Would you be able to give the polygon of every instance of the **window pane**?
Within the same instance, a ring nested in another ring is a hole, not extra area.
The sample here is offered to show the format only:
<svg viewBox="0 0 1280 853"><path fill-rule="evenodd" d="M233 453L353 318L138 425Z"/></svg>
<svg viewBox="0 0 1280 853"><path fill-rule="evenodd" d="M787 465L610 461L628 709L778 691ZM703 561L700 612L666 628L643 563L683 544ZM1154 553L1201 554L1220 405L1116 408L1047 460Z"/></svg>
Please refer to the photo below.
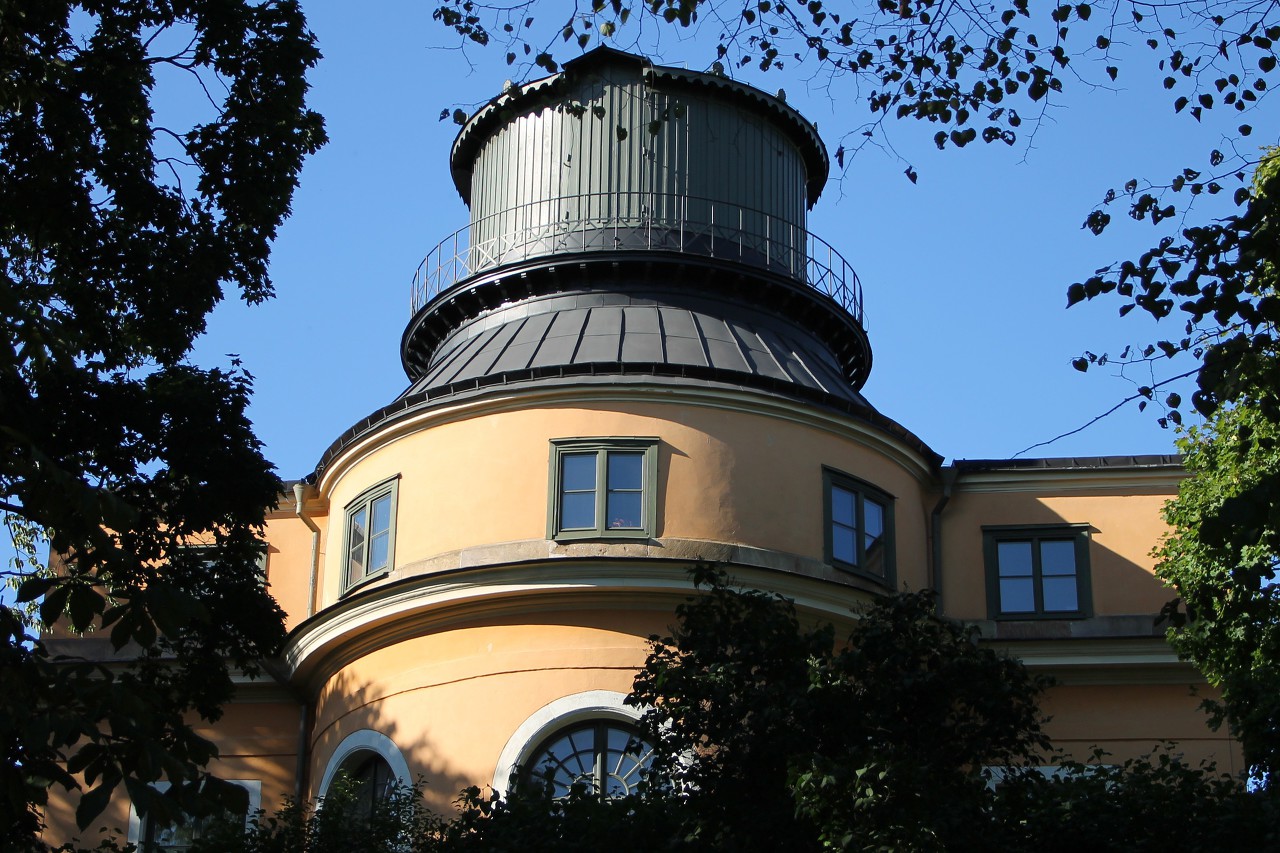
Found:
<svg viewBox="0 0 1280 853"><path fill-rule="evenodd" d="M853 492L836 486L831 486L831 511L832 521L850 528L856 527L855 504L855 496Z"/></svg>
<svg viewBox="0 0 1280 853"><path fill-rule="evenodd" d="M1033 581L1030 577L1017 577L1015 578L1002 578L999 583L1000 595L1000 611L1006 613L1012 613L1035 612Z"/></svg>
<svg viewBox="0 0 1280 853"><path fill-rule="evenodd" d="M576 453L562 455L561 488L565 491L573 491L594 490L596 477L596 453Z"/></svg>
<svg viewBox="0 0 1280 853"><path fill-rule="evenodd" d="M368 568L368 572L375 572L387 568L389 555L390 533L385 531L374 536L370 541Z"/></svg>
<svg viewBox="0 0 1280 853"><path fill-rule="evenodd" d="M648 750L632 736L630 732L617 728L610 727L607 731L607 745L603 761L604 793L607 798L621 797L637 792L639 784L647 767ZM638 754L627 747L637 747L642 752Z"/></svg>
<svg viewBox="0 0 1280 853"><path fill-rule="evenodd" d="M350 515L349 529L348 582L352 582L361 578L364 573L364 549L366 538L366 530L367 514L366 509L363 507Z"/></svg>
<svg viewBox="0 0 1280 853"><path fill-rule="evenodd" d="M595 494L593 490L588 492L568 493L562 495L561 528L566 529L590 529L595 527Z"/></svg>
<svg viewBox="0 0 1280 853"><path fill-rule="evenodd" d="M1072 612L1078 610L1078 600L1076 578L1072 576L1054 576L1043 578L1042 586L1045 612Z"/></svg>
<svg viewBox="0 0 1280 853"><path fill-rule="evenodd" d="M643 486L643 453L633 452L609 452L607 462L607 487L611 490L623 489L630 490L640 490Z"/></svg>
<svg viewBox="0 0 1280 853"><path fill-rule="evenodd" d="M391 494L386 495L378 498L372 502L372 518L370 528L370 534L375 536L380 533L389 531L391 520Z"/></svg>
<svg viewBox="0 0 1280 853"><path fill-rule="evenodd" d="M1023 576L1030 577L1032 573L1032 543L1028 541L1002 541L997 543L997 559L1000 577Z"/></svg>
<svg viewBox="0 0 1280 853"><path fill-rule="evenodd" d="M612 529L637 529L642 527L642 492L610 492L607 497L607 528Z"/></svg>
<svg viewBox="0 0 1280 853"><path fill-rule="evenodd" d="M565 797L574 783L585 785L589 790L611 797L635 793L645 771L652 763L652 748L637 738L630 730L607 723L591 722L555 738L530 759L528 775L530 781L548 783L554 797ZM596 786L603 781L603 791Z"/></svg>
<svg viewBox="0 0 1280 853"><path fill-rule="evenodd" d="M852 565L857 565L857 559L855 529L839 524L832 524L832 559Z"/></svg>
<svg viewBox="0 0 1280 853"><path fill-rule="evenodd" d="M1043 575L1075 575L1075 542L1071 540L1042 540L1040 544L1041 554L1041 570Z"/></svg>
<svg viewBox="0 0 1280 853"><path fill-rule="evenodd" d="M868 554L879 544L884 534L884 506L869 498L864 500L864 548Z"/></svg>

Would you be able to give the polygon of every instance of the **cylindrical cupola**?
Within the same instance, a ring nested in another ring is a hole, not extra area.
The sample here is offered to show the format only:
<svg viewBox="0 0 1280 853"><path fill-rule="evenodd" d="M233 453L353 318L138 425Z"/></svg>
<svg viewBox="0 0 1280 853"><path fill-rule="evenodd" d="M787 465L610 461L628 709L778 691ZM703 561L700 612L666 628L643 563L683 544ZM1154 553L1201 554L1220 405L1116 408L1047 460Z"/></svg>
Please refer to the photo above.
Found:
<svg viewBox="0 0 1280 853"><path fill-rule="evenodd" d="M826 152L811 125L783 103L721 77L652 66L640 57L600 50L568 65L562 74L508 92L477 113L458 136L452 155L453 175L459 191L471 206L470 247L473 273L526 256L554 251L614 250L620 247L684 249L739 260L800 276L804 269L805 212L827 178Z"/></svg>
<svg viewBox="0 0 1280 853"><path fill-rule="evenodd" d="M857 407L871 361L858 278L836 250L807 232L806 213L824 187L830 163L814 126L783 101L720 75L656 66L643 58L602 47L568 63L560 73L522 86L512 85L468 120L452 146L451 169L456 188L470 208L470 223L430 252L414 277L413 316L402 341L402 358L415 395L464 382L489 383L561 373L689 375L838 398Z"/></svg>

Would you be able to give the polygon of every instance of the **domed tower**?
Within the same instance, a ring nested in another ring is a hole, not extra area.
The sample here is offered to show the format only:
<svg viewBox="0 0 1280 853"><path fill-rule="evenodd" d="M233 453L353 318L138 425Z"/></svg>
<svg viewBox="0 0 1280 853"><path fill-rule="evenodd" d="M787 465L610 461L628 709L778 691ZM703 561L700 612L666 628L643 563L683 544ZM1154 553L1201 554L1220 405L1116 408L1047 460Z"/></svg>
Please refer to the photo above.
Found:
<svg viewBox="0 0 1280 853"><path fill-rule="evenodd" d="M426 778L429 803L447 813L458 790L474 784L503 789L518 769L559 768L558 784L585 781L610 794L630 789L646 759L630 738L638 712L622 702L655 634L667 634L695 561L718 561L742 584L783 594L810 616L839 623L860 603L896 589L936 589L942 611L1059 682L1045 700L1056 743L1084 758L1099 744L1121 758L1141 755L1155 739L1178 740L1188 756L1234 762L1239 752L1225 733L1209 734L1187 685L1208 689L1151 626L1168 594L1153 576L1151 548L1161 535L1160 507L1178 488L1179 460L1162 457L973 460L942 467L939 457L860 396L871 365L858 279L836 250L807 232L804 215L827 179L828 160L814 127L780 100L722 77L653 65L637 57L602 48L567 64L561 74L505 91L468 120L452 148L452 175L472 220L430 252L413 281L413 311L400 346L409 389L344 432L267 520L265 571L291 628L282 658L265 665L274 678L249 681L210 733L221 753L213 768L271 810L288 795L322 797L341 770L371 784ZM134 842L159 832L118 797L112 806ZM111 661L97 634L65 641L67 654ZM70 807L60 800L50 814L70 828Z"/></svg>
<svg viewBox="0 0 1280 853"><path fill-rule="evenodd" d="M866 407L859 394L871 364L857 277L837 251L806 231L805 216L828 178L828 156L813 126L783 102L722 77L654 66L639 57L601 48L567 64L563 73L520 88L513 86L470 118L455 141L451 162L454 183L471 210L471 223L431 251L414 279L412 319L403 338L402 359L413 384L409 396L462 383L498 382L556 372L659 376L741 384Z"/></svg>
<svg viewBox="0 0 1280 853"><path fill-rule="evenodd" d="M781 592L835 619L859 601L901 585L928 586L924 504L940 460L905 430L877 414L859 394L871 365L858 278L837 251L808 232L804 217L828 178L828 155L813 126L782 101L720 76L664 67L601 48L567 64L561 73L521 87L511 86L469 119L452 146L452 178L471 211L470 223L431 251L417 272L401 354L411 385L400 398L355 425L325 453L314 477L314 500L330 509L309 619L295 631L288 653L295 680L316 696L309 732L311 790L320 793L338 769L432 779L428 790L444 803L464 784L505 785L511 770L577 750L600 755L624 745L636 712L621 703L647 651L647 636L665 631L689 587L688 569L695 560L723 561L745 583Z"/></svg>

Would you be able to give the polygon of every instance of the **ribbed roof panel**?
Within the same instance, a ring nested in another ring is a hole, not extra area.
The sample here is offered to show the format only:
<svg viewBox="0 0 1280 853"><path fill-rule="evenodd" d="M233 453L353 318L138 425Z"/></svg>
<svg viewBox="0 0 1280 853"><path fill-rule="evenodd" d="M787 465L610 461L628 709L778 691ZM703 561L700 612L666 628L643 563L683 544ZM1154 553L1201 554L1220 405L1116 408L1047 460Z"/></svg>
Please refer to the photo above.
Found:
<svg viewBox="0 0 1280 853"><path fill-rule="evenodd" d="M633 376L644 365L662 366L664 374L685 365L739 374L747 385L753 376L768 382L772 390L789 383L811 391L821 391L865 407L865 400L853 389L826 348L802 328L787 319L736 306L699 299L698 304L674 304L657 293L650 296L581 292L538 298L499 308L462 326L439 347L430 367L406 393L410 395L461 381L475 381L515 371L556 367L600 365L605 372L615 369Z"/></svg>

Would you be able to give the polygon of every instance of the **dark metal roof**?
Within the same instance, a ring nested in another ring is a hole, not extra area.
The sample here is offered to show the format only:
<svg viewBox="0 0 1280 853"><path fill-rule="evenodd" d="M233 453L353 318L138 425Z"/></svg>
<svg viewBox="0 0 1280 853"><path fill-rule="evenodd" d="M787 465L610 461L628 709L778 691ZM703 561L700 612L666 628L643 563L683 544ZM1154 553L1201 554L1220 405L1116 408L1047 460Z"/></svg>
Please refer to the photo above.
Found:
<svg viewBox="0 0 1280 853"><path fill-rule="evenodd" d="M1057 470L1123 468L1183 468L1182 456L1175 454L1150 454L1146 455L1123 455L1078 457L1007 459L957 459L951 465L962 472L973 472L1024 469Z"/></svg>
<svg viewBox="0 0 1280 853"><path fill-rule="evenodd" d="M512 371L591 365L616 366L619 372L630 372L627 365L657 366L662 374L681 373L683 368L703 368L745 384L764 379L778 392L790 386L841 398L859 407L869 406L843 373L831 352L803 327L782 317L716 300L661 293L639 294L584 291L536 298L501 307L460 326L434 351L430 366L406 393L413 394L437 387L475 381Z"/></svg>
<svg viewBox="0 0 1280 853"><path fill-rule="evenodd" d="M807 185L808 203L811 208L821 193L829 174L829 159L825 146L813 124L779 98L725 76L654 65L647 58L602 46L565 63L561 72L520 86L496 96L474 114L460 130L453 145L450 161L455 185L464 202L470 204L472 166L476 152L495 128L510 120L517 112L537 110L561 97L561 87L575 75L587 73L599 65L633 66L652 80L660 80L667 84L695 88L714 88L778 123L801 152L808 172Z"/></svg>

